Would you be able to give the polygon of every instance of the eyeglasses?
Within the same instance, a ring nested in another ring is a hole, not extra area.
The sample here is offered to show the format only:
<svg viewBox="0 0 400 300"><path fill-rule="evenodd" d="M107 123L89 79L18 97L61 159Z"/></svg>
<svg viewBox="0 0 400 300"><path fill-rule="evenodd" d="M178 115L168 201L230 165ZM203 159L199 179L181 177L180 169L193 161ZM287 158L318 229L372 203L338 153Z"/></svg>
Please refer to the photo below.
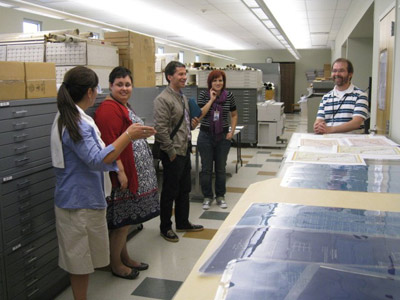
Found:
<svg viewBox="0 0 400 300"><path fill-rule="evenodd" d="M332 69L332 73L344 73L348 71L345 69Z"/></svg>

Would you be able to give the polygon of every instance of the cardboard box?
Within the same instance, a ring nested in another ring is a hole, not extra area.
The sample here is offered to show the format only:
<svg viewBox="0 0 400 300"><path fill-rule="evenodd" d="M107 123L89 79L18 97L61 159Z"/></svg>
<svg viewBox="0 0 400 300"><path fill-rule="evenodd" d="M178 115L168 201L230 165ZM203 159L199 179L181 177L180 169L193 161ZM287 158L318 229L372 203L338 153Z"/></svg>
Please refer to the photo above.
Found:
<svg viewBox="0 0 400 300"><path fill-rule="evenodd" d="M53 63L26 62L25 63L25 72L26 94L27 99L37 98L56 97L57 95L56 81L56 77L55 64Z"/></svg>
<svg viewBox="0 0 400 300"><path fill-rule="evenodd" d="M154 38L144 35L128 31L123 31L121 32L105 32L104 37L105 41L113 43L113 45L117 46L119 50L119 65L127 68L131 70L133 77L133 87L154 87L156 82L155 71L155 45Z"/></svg>
<svg viewBox="0 0 400 300"><path fill-rule="evenodd" d="M331 76L331 65L329 64L324 64L324 78L330 78Z"/></svg>
<svg viewBox="0 0 400 300"><path fill-rule="evenodd" d="M25 79L24 62L6 62L0 61L0 100L10 100L25 99Z"/></svg>

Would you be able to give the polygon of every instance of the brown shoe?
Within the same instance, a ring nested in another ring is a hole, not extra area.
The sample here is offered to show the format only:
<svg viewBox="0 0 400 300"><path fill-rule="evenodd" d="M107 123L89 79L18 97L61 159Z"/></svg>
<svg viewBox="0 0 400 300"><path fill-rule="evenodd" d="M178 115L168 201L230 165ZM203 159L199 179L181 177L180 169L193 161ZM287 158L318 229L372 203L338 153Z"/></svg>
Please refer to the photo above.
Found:
<svg viewBox="0 0 400 300"><path fill-rule="evenodd" d="M169 229L166 233L160 232L160 235L166 240L170 242L178 242L179 240L179 238L172 229Z"/></svg>

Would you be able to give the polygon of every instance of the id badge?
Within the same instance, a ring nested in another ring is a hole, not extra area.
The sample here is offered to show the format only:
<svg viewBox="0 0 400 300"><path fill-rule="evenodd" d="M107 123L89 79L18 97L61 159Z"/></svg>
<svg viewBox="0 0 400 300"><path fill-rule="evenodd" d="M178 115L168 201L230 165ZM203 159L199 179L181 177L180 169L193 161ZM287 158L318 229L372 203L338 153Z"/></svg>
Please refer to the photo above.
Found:
<svg viewBox="0 0 400 300"><path fill-rule="evenodd" d="M218 111L214 111L213 122L214 120L214 122L219 120L220 114L220 112Z"/></svg>

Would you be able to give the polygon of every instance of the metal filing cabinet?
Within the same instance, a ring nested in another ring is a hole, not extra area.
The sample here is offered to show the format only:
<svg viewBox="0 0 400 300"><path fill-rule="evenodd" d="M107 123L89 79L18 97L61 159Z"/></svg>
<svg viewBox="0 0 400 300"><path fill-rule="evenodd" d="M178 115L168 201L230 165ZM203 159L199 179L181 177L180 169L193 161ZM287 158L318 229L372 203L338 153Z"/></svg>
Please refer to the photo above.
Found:
<svg viewBox="0 0 400 300"><path fill-rule="evenodd" d="M228 91L232 92L235 98L235 102L237 107L238 117L238 126L245 126L241 132L241 143L250 144L257 144L257 102L261 95L261 90L240 88L240 89L229 88ZM203 88L198 88L198 96L203 91L208 90Z"/></svg>
<svg viewBox="0 0 400 300"><path fill-rule="evenodd" d="M1 238L0 249L1 255L0 259L2 274L0 278L0 293L1 299L51 299L69 284L67 273L58 267L58 249L55 228L54 203L53 197L55 181L54 172L51 165L50 146L50 132L52 123L57 110L56 100L51 97L41 99L33 99L6 101L0 101L0 178Z"/></svg>
<svg viewBox="0 0 400 300"><path fill-rule="evenodd" d="M259 92L255 89L229 89L234 95L238 113L238 125L244 126L244 128L241 132L241 142L247 144L257 144L257 100L259 96Z"/></svg>

